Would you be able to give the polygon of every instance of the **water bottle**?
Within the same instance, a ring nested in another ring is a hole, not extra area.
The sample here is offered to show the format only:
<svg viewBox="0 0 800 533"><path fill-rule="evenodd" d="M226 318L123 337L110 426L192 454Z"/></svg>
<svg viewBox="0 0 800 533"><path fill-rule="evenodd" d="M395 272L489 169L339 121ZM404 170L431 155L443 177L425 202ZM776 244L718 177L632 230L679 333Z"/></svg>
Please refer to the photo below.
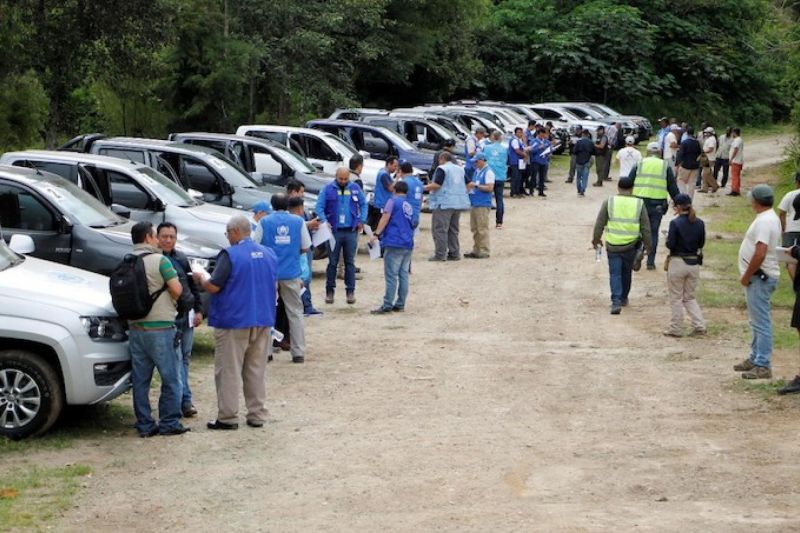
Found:
<svg viewBox="0 0 800 533"><path fill-rule="evenodd" d="M271 338L279 343L283 341L284 337L283 333L273 328L271 330Z"/></svg>
<svg viewBox="0 0 800 533"><path fill-rule="evenodd" d="M601 261L602 255L602 248L600 245L596 245L595 248L595 262L599 263Z"/></svg>

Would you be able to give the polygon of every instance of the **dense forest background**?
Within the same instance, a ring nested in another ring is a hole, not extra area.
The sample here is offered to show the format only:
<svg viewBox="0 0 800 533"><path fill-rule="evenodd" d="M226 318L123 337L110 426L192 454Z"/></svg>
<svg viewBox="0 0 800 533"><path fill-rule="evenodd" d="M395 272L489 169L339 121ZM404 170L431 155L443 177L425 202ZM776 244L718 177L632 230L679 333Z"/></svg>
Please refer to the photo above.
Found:
<svg viewBox="0 0 800 533"><path fill-rule="evenodd" d="M487 97L512 101L595 100L652 118L664 114L695 120L706 119L717 125L766 123L791 117L800 88L800 2L769 0L590 0L85 0L0 0L0 149L54 144L80 132L102 131L114 134L157 136L180 130L232 131L239 124L253 122L297 123L309 117L326 116L337 106L356 105L388 107L469 97Z"/></svg>

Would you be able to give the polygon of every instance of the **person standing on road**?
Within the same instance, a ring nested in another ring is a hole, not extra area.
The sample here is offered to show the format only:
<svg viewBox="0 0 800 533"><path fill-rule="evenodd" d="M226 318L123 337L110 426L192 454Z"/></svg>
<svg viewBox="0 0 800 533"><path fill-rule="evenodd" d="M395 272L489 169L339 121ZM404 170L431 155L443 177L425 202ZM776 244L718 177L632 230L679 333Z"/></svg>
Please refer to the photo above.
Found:
<svg viewBox="0 0 800 533"><path fill-rule="evenodd" d="M465 145L465 153L466 163L464 169L468 178L471 178L474 171L474 167L471 161L475 156L478 153L482 150L485 143L486 129L482 126L477 126L475 129L474 134L467 139Z"/></svg>
<svg viewBox="0 0 800 533"><path fill-rule="evenodd" d="M394 312L404 312L409 288L409 274L414 244L413 206L407 201L408 185L405 181L400 181L395 184L394 195L387 203L376 231L371 239L373 243L379 239L383 250L385 285L385 293L381 307L372 310L371 314L382 314Z"/></svg>
<svg viewBox="0 0 800 533"><path fill-rule="evenodd" d="M608 260L611 297L610 314L617 315L621 313L621 308L628 305L629 297L632 281L632 272L638 268L636 264L638 254L643 247L648 256L651 252L651 235L648 218L642 200L632 196L633 181L629 178L621 178L618 182L618 194L604 201L595 223L592 243L595 248L604 244L602 238L605 230L605 243Z"/></svg>
<svg viewBox="0 0 800 533"><path fill-rule="evenodd" d="M617 152L616 159L618 160L620 169L618 177L625 177L629 176L632 170L635 169L642 160L642 156L638 149L634 148L635 140L633 136L628 136L625 140L626 146Z"/></svg>
<svg viewBox="0 0 800 533"><path fill-rule="evenodd" d="M392 155L387 157L385 165L378 173L376 180L374 199L373 203L369 207L369 211L368 224L374 231L377 227L378 221L380 220L382 211L386 203L391 197L393 193L394 183L393 175L397 172L399 164L397 156Z"/></svg>
<svg viewBox="0 0 800 533"><path fill-rule="evenodd" d="M800 244L800 172L795 174L794 181L795 189L785 194L779 204L778 213L782 231L782 246L786 248L791 248ZM787 263L787 270L792 280L796 278L797 264L793 263Z"/></svg>
<svg viewBox="0 0 800 533"><path fill-rule="evenodd" d="M570 164L567 178L564 183L572 183L575 177L577 168L574 150L576 145L582 137L583 127L577 124L574 135L569 137L568 146L568 151L570 155Z"/></svg>
<svg viewBox="0 0 800 533"><path fill-rule="evenodd" d="M745 289L747 307L752 334L751 351L749 357L733 367L735 371L741 371L743 379L771 379L772 335L771 306L770 301L780 275L776 249L780 242L781 234L780 220L773 210L774 196L773 190L767 184L755 185L749 194L752 208L757 215L747 231L739 251L739 262L740 282Z"/></svg>
<svg viewBox="0 0 800 533"><path fill-rule="evenodd" d="M587 129L582 131L582 136L575 144L573 151L576 167L576 178L577 192L579 197L584 197L587 188L592 160L595 150L595 146L591 139L591 132Z"/></svg>
<svg viewBox="0 0 800 533"><path fill-rule="evenodd" d="M400 175L399 180L407 183L407 191L405 199L412 207L413 211L412 220L413 227L416 231L419 225L422 204L424 191L424 185L420 179L413 173L413 167L410 162L405 161L400 164Z"/></svg>
<svg viewBox="0 0 800 533"><path fill-rule="evenodd" d="M791 327L796 329L800 334L800 277L795 275L793 278L793 288L795 295L795 299L791 321ZM777 390L778 395L794 394L800 393L800 372L793 379L783 387ZM800 246L796 245L791 245L789 253L795 260L800 260Z"/></svg>
<svg viewBox="0 0 800 533"><path fill-rule="evenodd" d="M670 124L668 118L663 116L658 120L660 128L657 133L657 137L656 142L658 143L661 156L663 157L664 153L664 149L666 137L670 131Z"/></svg>
<svg viewBox="0 0 800 533"><path fill-rule="evenodd" d="M681 143L678 151L676 155L676 167L678 170L678 187L681 192L688 195L693 198L696 188L696 183L700 170L700 157L702 153L702 148L699 142L694 136L694 127L688 126L685 132L685 136Z"/></svg>
<svg viewBox="0 0 800 533"><path fill-rule="evenodd" d="M320 224L318 218L309 220L304 207L304 195L305 191L303 183L293 179L287 183L286 189L289 199L289 212L299 216L305 221L306 228L310 234L318 230ZM304 288L302 295L304 310L304 316L310 316L321 315L324 313L316 309L313 305L310 284L312 279L311 272L311 267L314 257L313 246L306 254L306 266L302 269L307 276L303 278Z"/></svg>
<svg viewBox="0 0 800 533"><path fill-rule="evenodd" d="M439 165L431 182L425 186L425 191L430 193L429 204L432 211L432 233L435 250L434 254L428 261L460 261L459 228L461 212L470 208L470 202L467 190L467 184L471 181L461 166L455 164L453 156L447 153L441 153L439 161Z"/></svg>
<svg viewBox="0 0 800 533"><path fill-rule="evenodd" d="M348 305L355 304L355 284L356 280L355 257L357 246L357 238L367 220L366 199L360 187L349 180L349 170L343 166L336 169L335 180L327 184L319 194L316 206L316 212L320 222L329 224L336 244L330 254L326 275L326 304L334 304L338 261L341 253L345 264L345 285Z"/></svg>
<svg viewBox="0 0 800 533"><path fill-rule="evenodd" d="M594 186L598 187L602 186L604 181L610 181L609 177L611 157L611 150L605 130L604 126L599 126L597 130L595 142L596 166L597 180Z"/></svg>
<svg viewBox="0 0 800 533"><path fill-rule="evenodd" d="M230 246L219 253L215 269L209 280L200 272L193 272L195 282L212 295L208 323L214 330L215 349L214 360L214 373L218 404L217 418L207 423L208 428L214 430L238 430L239 391L243 390L247 410L246 419L248 427L262 427L267 417L265 375L271 329L274 325L278 262L274 251L252 241L250 224L243 215L235 215L228 221L226 233Z"/></svg>
<svg viewBox="0 0 800 533"><path fill-rule="evenodd" d="M180 423L181 413L182 384L180 374L180 361L175 345L176 329L176 300L181 296L183 288L171 261L157 248L158 238L151 222L142 221L135 224L131 229L134 255L142 256L146 275L148 292L153 296L157 295L149 313L141 319L129 320L129 346L132 366L131 377L134 412L136 419L135 426L139 435L144 438L160 435L178 435L191 430ZM161 379L161 388L158 407L160 420L157 424L152 417L149 395L153 371L157 368Z"/></svg>
<svg viewBox="0 0 800 533"><path fill-rule="evenodd" d="M537 131L539 128L535 120L528 120L528 126L524 133L526 142L526 150L527 170L525 174L523 174L522 184L523 196L530 196L529 190L535 188L536 183L531 183L531 179L534 171L530 152L532 144L533 144L537 137Z"/></svg>
<svg viewBox="0 0 800 533"><path fill-rule="evenodd" d="M613 161L613 150L617 149L618 145L618 141L622 140L618 138L621 134L619 124L616 122L612 122L607 131L606 134L608 138L608 144L612 161ZM610 166L609 171L610 173Z"/></svg>
<svg viewBox="0 0 800 533"><path fill-rule="evenodd" d="M725 188L727 184L729 175L729 165L730 145L732 138L732 128L728 128L725 134L718 139L718 147L715 160L713 174L714 180L719 183L722 188ZM718 182L718 177L721 168L723 175L721 182Z"/></svg>
<svg viewBox="0 0 800 533"><path fill-rule="evenodd" d="M502 229L504 214L504 189L508 166L508 156L509 146L503 143L502 131L494 130L490 137L490 141L484 147L483 152L486 157L486 161L494 175L494 196L496 208L496 229Z"/></svg>
<svg viewBox="0 0 800 533"><path fill-rule="evenodd" d="M547 130L540 127L537 131L537 135L530 147L530 152L532 171L530 185L530 195L534 195L534 187L538 190L538 197L546 197L545 190L551 152L551 144L548 138Z"/></svg>
<svg viewBox="0 0 800 533"><path fill-rule="evenodd" d="M304 309L302 298L303 291L301 257L311 249L311 239L304 220L299 216L288 213L288 196L283 193L275 193L271 199L273 212L262 220L263 236L261 245L274 251L278 261L278 294L283 303L287 320L286 324L276 324L278 330L288 334L293 363L303 363L305 354Z"/></svg>
<svg viewBox="0 0 800 533"><path fill-rule="evenodd" d="M718 190L719 186L715 178L712 173L712 167L714 164L717 151L717 140L713 127L706 127L703 131L703 153L700 158L700 165L702 184L699 192L703 193L707 193L710 186L712 194Z"/></svg>
<svg viewBox="0 0 800 533"><path fill-rule="evenodd" d="M456 142L454 138L449 138L444 141L442 149L436 152L429 173L432 176L439 164L439 156L444 152L450 153L455 156L455 148Z"/></svg>
<svg viewBox="0 0 800 533"><path fill-rule="evenodd" d="M471 204L470 217L470 225L473 236L473 250L463 255L467 258L478 259L489 258L490 252L489 217L492 205L492 193L494 189L495 177L493 170L488 164L484 154L478 154L474 159L474 164L476 168L469 193L469 199Z"/></svg>
<svg viewBox="0 0 800 533"><path fill-rule="evenodd" d="M664 144L662 152L663 154L663 159L668 165L677 177L676 164L676 155L679 145L678 139L679 133L679 126L673 122L670 126L670 130L664 138Z"/></svg>
<svg viewBox="0 0 800 533"><path fill-rule="evenodd" d="M194 416L198 413L193 403L192 393L189 382L189 368L192 354L194 329L202 324L203 316L203 304L199 290L191 275L191 267L187 256L175 248L177 240L177 227L169 222L161 222L157 228L157 234L158 244L164 256L169 258L177 274L182 286L181 301L187 296L191 295L192 304L187 311L176 316L176 339L178 343L178 352L181 357L180 373L182 389L181 404L182 417L189 418Z"/></svg>
<svg viewBox="0 0 800 533"><path fill-rule="evenodd" d="M633 195L639 198L643 199L647 213L650 230L651 252L647 259L647 270L656 270L655 261L659 237L659 231L663 215L667 212L668 204L667 200L668 196L674 200L679 193L674 174L667 163L658 157L659 149L658 144L654 142L647 145L647 156L633 170L629 176L634 182Z"/></svg>
<svg viewBox="0 0 800 533"><path fill-rule="evenodd" d="M508 153L511 181L511 198L523 197L523 191L522 182L527 168L526 159L526 153L525 149L526 145L522 127L515 128L514 136L509 145Z"/></svg>
<svg viewBox="0 0 800 533"><path fill-rule="evenodd" d="M699 280L700 266L702 262L702 250L705 244L705 229L704 222L696 216L689 195L679 194L674 201L677 217L670 222L666 245L670 252L667 265L668 290L671 304L671 320L670 327L664 334L668 336L683 337L683 328L684 308L689 316L693 330L692 335L704 335L707 331L702 312L695 297L695 293Z"/></svg>
<svg viewBox="0 0 800 533"><path fill-rule="evenodd" d="M740 196L741 176L744 163L744 145L740 128L733 128L731 132L731 139L729 156L731 180L731 192L727 195L732 196Z"/></svg>
<svg viewBox="0 0 800 533"><path fill-rule="evenodd" d="M349 175L349 179L354 183L358 185L363 191L364 187L363 181L361 178L361 174L363 171L363 164L364 160L363 156L359 153L355 153L350 159L348 163L349 168L350 172Z"/></svg>

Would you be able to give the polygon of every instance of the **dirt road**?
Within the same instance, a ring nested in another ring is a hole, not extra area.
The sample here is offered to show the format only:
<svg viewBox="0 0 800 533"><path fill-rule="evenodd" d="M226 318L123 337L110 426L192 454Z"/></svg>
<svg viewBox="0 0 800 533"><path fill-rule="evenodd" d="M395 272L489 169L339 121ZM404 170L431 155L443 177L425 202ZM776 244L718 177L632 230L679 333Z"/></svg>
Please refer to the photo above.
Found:
<svg viewBox="0 0 800 533"><path fill-rule="evenodd" d="M377 317L368 315L382 295L382 264L358 257L366 276L358 285L358 304L350 308L341 300L307 323L309 353L305 366L292 365L284 353L269 368L269 406L273 417L265 429L217 433L203 427L216 413L211 367L195 371L193 386L201 413L189 435L173 438L137 439L133 432L27 458L32 461L89 463L95 472L73 507L54 527L62 531L380 531L629 531L788 531L800 528L797 448L797 403L778 410L755 397L732 391L732 364L746 354L743 344L722 338L673 340L660 335L668 318L663 271L637 274L629 306L621 316L610 316L606 262L596 263L588 242L597 208L613 188L591 189L583 200L556 174L546 199L507 200L506 229L492 232L490 260L428 263L431 247L428 216L415 255L410 303L405 314ZM758 160L780 156L771 140L747 144L749 159ZM776 375L792 376L797 362L793 354L777 354ZM462 219L462 253L471 243L467 221ZM324 281L315 279L315 297L321 305Z"/></svg>

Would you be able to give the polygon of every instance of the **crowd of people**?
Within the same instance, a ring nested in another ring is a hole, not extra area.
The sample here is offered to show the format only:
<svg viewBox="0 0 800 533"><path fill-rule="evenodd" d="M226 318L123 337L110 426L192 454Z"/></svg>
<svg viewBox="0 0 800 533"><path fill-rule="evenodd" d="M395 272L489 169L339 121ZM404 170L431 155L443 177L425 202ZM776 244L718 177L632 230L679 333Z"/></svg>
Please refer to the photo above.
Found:
<svg viewBox="0 0 800 533"><path fill-rule="evenodd" d="M385 294L373 314L404 312L408 300L412 259L426 192L434 249L429 261L440 262L490 258L490 215L495 208L495 229L503 229L505 182L510 180L510 197L546 196L550 159L556 144L547 128L531 123L526 131L518 127L508 142L498 130L488 133L480 127L467 139L463 165L450 142L436 155L429 184L421 183L410 163L390 156L377 178L374 199L368 203L361 180L363 156L356 154L320 192L313 220L303 211L303 183L290 181L285 192L253 206L253 222L238 214L227 225L228 248L220 252L212 275L198 269L193 271L186 257L175 249L179 229L172 224L140 222L132 230L134 253L143 255L149 291L155 296L151 314L130 323L133 391L137 430L142 437L181 434L189 429L180 422L197 414L188 380L194 330L203 320L200 288L210 295L208 325L214 328L217 417L206 425L211 430L237 430L239 422L239 390L244 390L247 426L261 427L266 419L264 373L276 347L290 352L292 363L305 362L305 318L319 314L310 295L313 238L324 226L326 238L315 244L329 248L324 303L335 303L337 279L343 278L347 305L355 305L358 270L355 263L360 235L366 234L367 245L383 257ZM695 192L714 192L724 187L731 169L731 195L738 195L744 156L740 129L732 128L719 137L711 126L702 125L703 142L696 138L692 126L662 119L656 142L648 143L644 157L631 137L622 138L616 124L598 130L594 140L589 131L579 131L569 146L570 165L567 183L576 182L578 197L586 196L590 167L595 164L598 188L615 179L609 175L615 151L619 167L616 193L603 202L595 223L592 242L600 259L603 248L607 254L612 315L618 315L628 305L633 276L646 259L647 270L654 270L662 218L673 208L666 239L667 257L664 266L672 316L665 336L684 336L684 314L688 314L692 335L706 335L707 327L696 296L705 243L705 225L692 206ZM756 216L742 243L739 256L740 282L745 288L752 332L751 355L733 368L747 379L770 378L772 346L770 300L779 276L778 245L782 243L796 259L800 256L800 173L796 188L780 204L780 218L773 212L774 194L768 185L757 185L749 194ZM154 368L158 368L162 381L158 423L152 419L148 394ZM473 249L461 255L460 215L469 210ZM800 392L800 374L781 393ZM800 330L800 306L796 306L792 325ZM795 267L788 267L796 286Z"/></svg>

